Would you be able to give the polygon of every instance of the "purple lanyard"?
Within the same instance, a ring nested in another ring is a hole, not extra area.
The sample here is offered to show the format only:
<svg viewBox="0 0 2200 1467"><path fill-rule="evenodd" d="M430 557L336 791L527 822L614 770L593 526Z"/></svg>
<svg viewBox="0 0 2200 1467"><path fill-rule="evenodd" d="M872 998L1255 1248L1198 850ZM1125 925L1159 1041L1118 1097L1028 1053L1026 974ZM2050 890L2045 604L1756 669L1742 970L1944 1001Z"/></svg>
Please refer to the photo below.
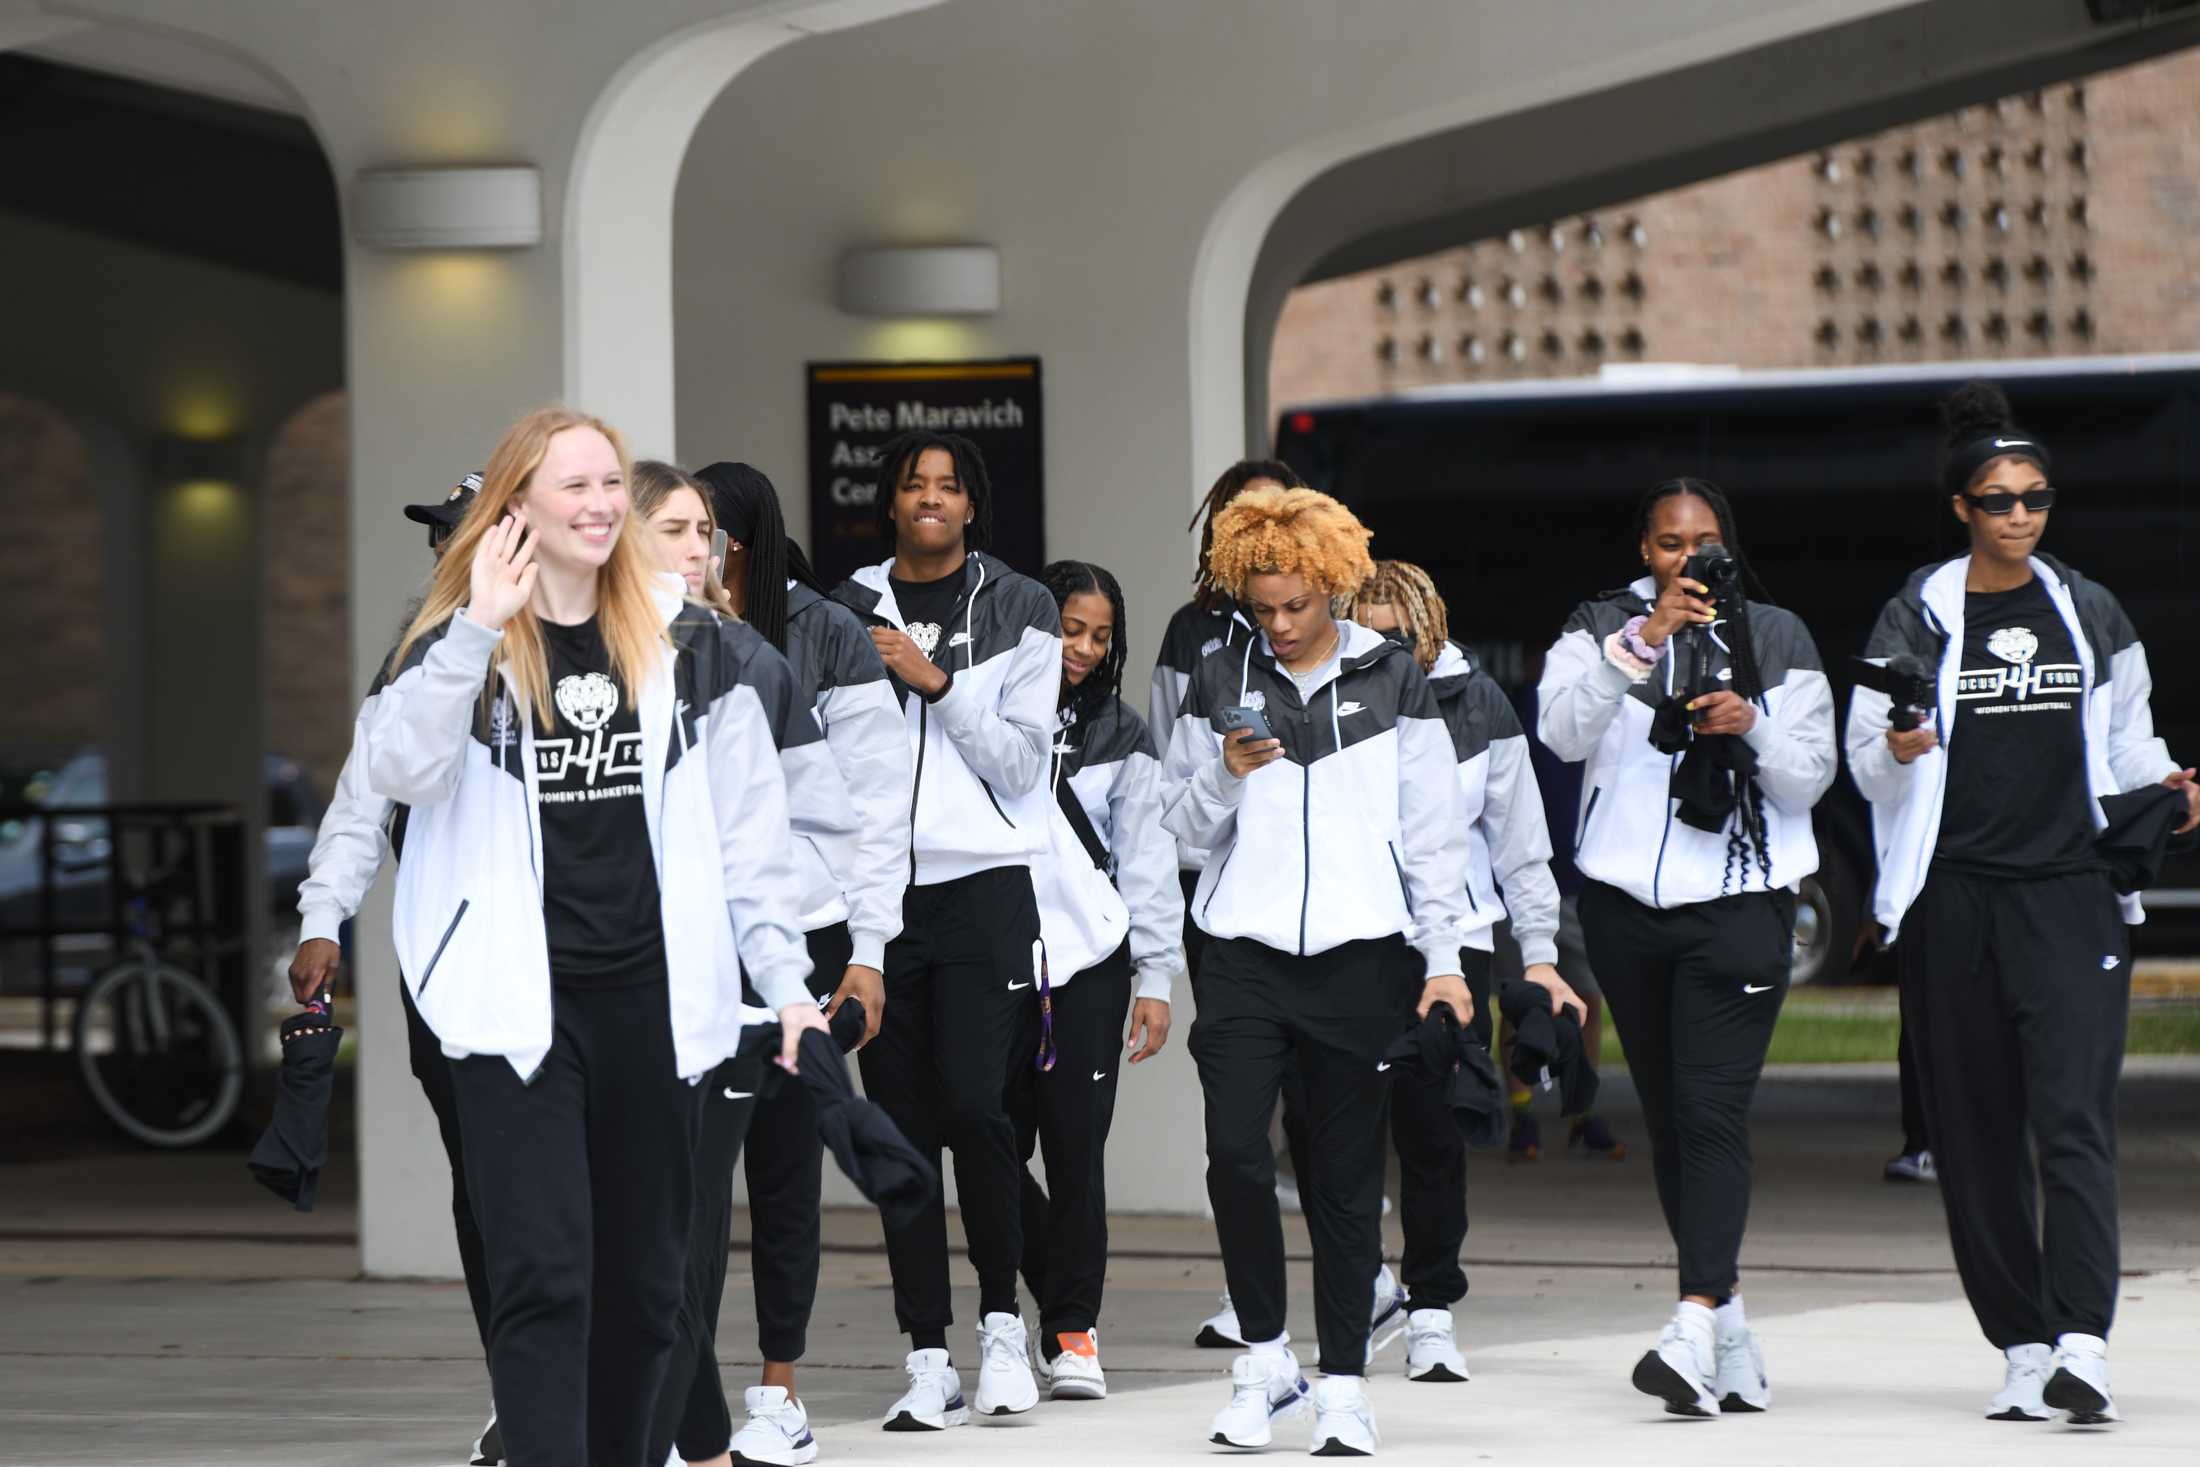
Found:
<svg viewBox="0 0 2200 1467"><path fill-rule="evenodd" d="M1050 1072L1057 1061L1058 1053L1054 1038L1048 958L1043 940L1039 945L1040 954L1038 990L1040 1011L1041 1036L1034 1067L1041 1072Z"/></svg>

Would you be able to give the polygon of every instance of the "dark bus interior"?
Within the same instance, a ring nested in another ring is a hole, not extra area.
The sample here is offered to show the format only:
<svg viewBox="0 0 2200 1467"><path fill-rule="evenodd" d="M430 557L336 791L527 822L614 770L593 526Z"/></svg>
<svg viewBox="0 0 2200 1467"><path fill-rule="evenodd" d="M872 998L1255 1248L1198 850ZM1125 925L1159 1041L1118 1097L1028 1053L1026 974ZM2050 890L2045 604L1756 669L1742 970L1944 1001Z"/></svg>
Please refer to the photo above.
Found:
<svg viewBox="0 0 2200 1467"><path fill-rule="evenodd" d="M1848 659L1861 650L1880 607L1916 567L1962 552L1965 537L1937 486L1940 398L1977 370L1790 373L1640 387L1602 382L1475 390L1283 411L1278 422L1277 455L1351 506L1373 531L1376 555L1416 560L1432 573L1450 606L1454 633L1510 691L1538 676L1542 655L1575 604L1640 573L1633 508L1648 486L1681 474L1705 477L1729 492L1743 549L1775 600L1796 610L1811 628L1845 709ZM2160 358L1997 372L2021 423L2049 445L2059 500L2041 548L2115 591L2150 649L2157 730L2180 759L2200 760L2200 677L2186 675L2180 648L2200 575L2200 358ZM2157 949L2175 927L2200 935L2200 909L2174 907L2175 897L2158 905L2146 946ZM2170 867L2168 881L2191 886L2199 875L2191 861Z"/></svg>

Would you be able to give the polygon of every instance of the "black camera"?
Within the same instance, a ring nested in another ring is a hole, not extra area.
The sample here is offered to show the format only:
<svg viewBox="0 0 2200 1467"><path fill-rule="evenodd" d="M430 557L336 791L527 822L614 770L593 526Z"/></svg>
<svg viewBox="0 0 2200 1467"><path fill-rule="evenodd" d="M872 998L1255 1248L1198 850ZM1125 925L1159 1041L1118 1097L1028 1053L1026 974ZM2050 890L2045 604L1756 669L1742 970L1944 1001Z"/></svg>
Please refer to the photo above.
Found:
<svg viewBox="0 0 2200 1467"><path fill-rule="evenodd" d="M1890 699L1890 725L1894 730L1906 732L1920 727L1937 706L1937 675L1933 667L1916 654L1902 653L1889 658L1884 666L1860 658L1856 659L1856 680L1859 685L1887 694Z"/></svg>
<svg viewBox="0 0 2200 1467"><path fill-rule="evenodd" d="M1740 564L1723 544L1712 542L1704 545L1688 557L1681 571L1682 577L1698 582L1707 587L1706 598L1722 605L1740 599Z"/></svg>

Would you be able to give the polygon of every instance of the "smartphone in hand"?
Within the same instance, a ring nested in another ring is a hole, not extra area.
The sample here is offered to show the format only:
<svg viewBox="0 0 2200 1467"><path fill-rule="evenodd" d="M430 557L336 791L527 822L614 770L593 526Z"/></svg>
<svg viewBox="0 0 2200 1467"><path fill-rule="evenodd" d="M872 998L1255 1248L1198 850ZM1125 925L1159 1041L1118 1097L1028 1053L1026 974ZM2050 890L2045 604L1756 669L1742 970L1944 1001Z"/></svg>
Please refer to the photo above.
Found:
<svg viewBox="0 0 2200 1467"><path fill-rule="evenodd" d="M1233 705L1222 709L1220 713L1221 731L1226 739L1240 729L1249 730L1253 741L1271 740L1277 737L1266 722L1263 710L1251 706Z"/></svg>

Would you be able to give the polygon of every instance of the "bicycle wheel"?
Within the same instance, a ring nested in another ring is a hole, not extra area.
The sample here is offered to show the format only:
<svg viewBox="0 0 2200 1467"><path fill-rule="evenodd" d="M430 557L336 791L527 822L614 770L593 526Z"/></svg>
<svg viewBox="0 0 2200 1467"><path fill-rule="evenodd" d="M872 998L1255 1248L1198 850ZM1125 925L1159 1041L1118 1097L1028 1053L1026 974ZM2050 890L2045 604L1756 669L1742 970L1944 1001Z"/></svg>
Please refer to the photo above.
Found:
<svg viewBox="0 0 2200 1467"><path fill-rule="evenodd" d="M145 1145L184 1149L210 1140L233 1118L241 1102L243 1075L241 1045L233 1023L213 993L198 978L170 964L129 957L97 976L79 1001L72 1030L79 1072L96 1106L122 1131Z"/></svg>

